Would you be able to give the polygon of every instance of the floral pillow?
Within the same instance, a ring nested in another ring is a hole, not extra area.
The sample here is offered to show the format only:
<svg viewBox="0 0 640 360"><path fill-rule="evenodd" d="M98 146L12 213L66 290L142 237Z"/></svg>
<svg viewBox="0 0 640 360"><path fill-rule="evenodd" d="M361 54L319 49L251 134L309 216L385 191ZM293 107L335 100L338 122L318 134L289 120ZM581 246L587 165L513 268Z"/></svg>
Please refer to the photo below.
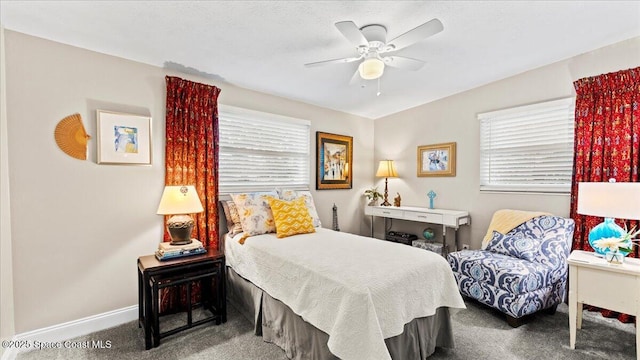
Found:
<svg viewBox="0 0 640 360"><path fill-rule="evenodd" d="M321 222L318 215L311 192L307 190L296 190L282 189L278 189L277 191L281 200L290 201L294 200L302 196L305 200L305 204L313 221L313 227L321 227Z"/></svg>
<svg viewBox="0 0 640 360"><path fill-rule="evenodd" d="M230 236L233 236L239 233L242 233L243 231L238 211L234 202L230 200L223 200L221 202L225 216L227 224L227 228Z"/></svg>
<svg viewBox="0 0 640 360"><path fill-rule="evenodd" d="M491 240L488 243L485 249L487 251L519 258L524 260L533 261L540 250L541 243L535 239L526 237L522 234L518 234L513 236L501 234L499 231L493 231Z"/></svg>
<svg viewBox="0 0 640 360"><path fill-rule="evenodd" d="M269 233L273 233L276 231L274 217L268 201L269 197L279 197L275 191L262 192L235 194L230 194L236 206L245 236L251 236Z"/></svg>

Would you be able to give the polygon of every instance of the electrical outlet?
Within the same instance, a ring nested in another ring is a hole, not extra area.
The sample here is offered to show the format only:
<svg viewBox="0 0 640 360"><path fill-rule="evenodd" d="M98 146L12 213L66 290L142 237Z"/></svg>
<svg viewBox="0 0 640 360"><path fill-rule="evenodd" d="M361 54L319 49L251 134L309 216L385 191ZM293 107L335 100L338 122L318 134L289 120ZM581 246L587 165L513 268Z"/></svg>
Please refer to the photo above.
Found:
<svg viewBox="0 0 640 360"><path fill-rule="evenodd" d="M469 250L470 248L471 247L467 244L463 244L462 247L463 250Z"/></svg>

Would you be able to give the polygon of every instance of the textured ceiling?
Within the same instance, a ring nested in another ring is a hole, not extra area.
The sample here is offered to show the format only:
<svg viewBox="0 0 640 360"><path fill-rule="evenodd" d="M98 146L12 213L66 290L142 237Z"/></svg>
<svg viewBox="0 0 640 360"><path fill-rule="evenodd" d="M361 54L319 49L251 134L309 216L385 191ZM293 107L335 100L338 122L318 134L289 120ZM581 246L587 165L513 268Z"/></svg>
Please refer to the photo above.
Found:
<svg viewBox="0 0 640 360"><path fill-rule="evenodd" d="M8 29L132 60L207 76L219 84L223 82L369 118L378 118L624 40L640 35L640 1L179 1L16 1L0 0L1 24ZM439 18L445 30L395 54L427 61L420 71L408 71L387 67L380 81L381 95L376 96L378 82L374 80L348 85L358 63L328 65L323 67L305 68L305 63L356 55L356 50L334 26L334 22L352 20L360 27L375 23L385 26L391 39L433 18Z"/></svg>

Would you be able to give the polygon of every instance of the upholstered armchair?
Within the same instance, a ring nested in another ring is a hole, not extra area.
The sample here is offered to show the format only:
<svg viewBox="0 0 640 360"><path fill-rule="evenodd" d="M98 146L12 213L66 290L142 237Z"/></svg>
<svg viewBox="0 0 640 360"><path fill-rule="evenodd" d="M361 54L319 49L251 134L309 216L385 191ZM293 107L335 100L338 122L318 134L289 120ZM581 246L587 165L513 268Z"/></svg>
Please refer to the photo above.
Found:
<svg viewBox="0 0 640 360"><path fill-rule="evenodd" d="M494 308L506 314L507 322L513 327L521 326L523 317L541 310L546 310L553 315L558 304L564 301L568 274L567 258L570 252L570 246L574 230L574 220L546 215L540 215L531 218L514 227L510 231L503 233L491 230L491 226L481 250L465 250L449 253L448 260L456 279L461 294ZM496 216L512 214L514 210L500 210L493 215L492 226L496 221Z"/></svg>

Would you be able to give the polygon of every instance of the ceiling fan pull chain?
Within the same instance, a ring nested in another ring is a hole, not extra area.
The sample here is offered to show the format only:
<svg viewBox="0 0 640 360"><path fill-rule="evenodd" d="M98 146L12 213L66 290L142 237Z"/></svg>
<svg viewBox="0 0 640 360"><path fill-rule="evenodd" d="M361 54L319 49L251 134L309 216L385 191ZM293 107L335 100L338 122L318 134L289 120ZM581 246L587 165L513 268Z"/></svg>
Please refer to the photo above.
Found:
<svg viewBox="0 0 640 360"><path fill-rule="evenodd" d="M380 86L380 76L377 80L377 85L378 87L376 96L380 96L381 95Z"/></svg>

